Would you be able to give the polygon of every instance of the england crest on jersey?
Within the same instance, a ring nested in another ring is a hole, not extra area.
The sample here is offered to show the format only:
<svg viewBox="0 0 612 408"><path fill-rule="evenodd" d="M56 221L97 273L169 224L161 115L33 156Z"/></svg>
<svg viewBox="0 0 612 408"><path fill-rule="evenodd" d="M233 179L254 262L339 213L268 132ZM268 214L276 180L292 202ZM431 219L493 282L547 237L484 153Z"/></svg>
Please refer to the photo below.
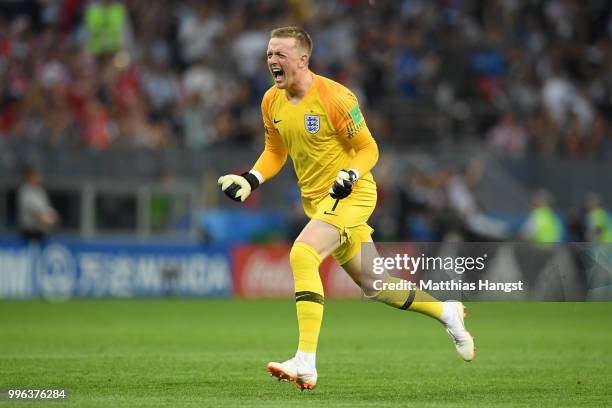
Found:
<svg viewBox="0 0 612 408"><path fill-rule="evenodd" d="M305 128L309 133L314 134L318 132L320 128L320 119L319 115L305 115L304 119L305 127Z"/></svg>

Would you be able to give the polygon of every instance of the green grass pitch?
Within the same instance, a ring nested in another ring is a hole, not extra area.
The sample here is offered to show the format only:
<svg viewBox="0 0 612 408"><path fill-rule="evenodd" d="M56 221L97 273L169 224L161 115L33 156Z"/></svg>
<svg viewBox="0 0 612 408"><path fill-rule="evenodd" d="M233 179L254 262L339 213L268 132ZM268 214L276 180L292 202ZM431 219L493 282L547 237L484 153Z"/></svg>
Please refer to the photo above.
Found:
<svg viewBox="0 0 612 408"><path fill-rule="evenodd" d="M294 306L290 300L261 301L217 300L83 300L61 303L34 301L0 302L0 387L68 388L69 400L51 406L114 407L281 407L296 406L387 407L609 407L612 400L612 303L469 303L467 325L477 339L478 358L472 364L461 361L441 325L426 317L363 301L327 301L318 356L319 383L316 390L301 392L290 383L280 383L269 377L265 369L267 361L288 359L295 350L297 335ZM48 404L19 402L14 407L40 407ZM0 401L0 408L11 404Z"/></svg>

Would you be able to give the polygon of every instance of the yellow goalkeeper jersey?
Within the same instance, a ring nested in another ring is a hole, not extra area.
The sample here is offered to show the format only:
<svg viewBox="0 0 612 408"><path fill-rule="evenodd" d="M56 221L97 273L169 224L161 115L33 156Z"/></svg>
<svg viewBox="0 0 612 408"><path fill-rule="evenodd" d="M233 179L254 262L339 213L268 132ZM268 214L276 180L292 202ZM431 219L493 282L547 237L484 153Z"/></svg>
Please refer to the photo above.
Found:
<svg viewBox="0 0 612 408"><path fill-rule="evenodd" d="M340 170L354 168L360 172L360 178L355 187L355 191L363 189L377 189L370 170L376 161L378 151L359 107L357 99L349 89L339 83L313 73L313 82L306 94L298 103L290 103L284 91L273 86L265 93L262 103L262 113L265 129L265 150L253 168L267 180L276 174L286 159L287 152L291 157L303 198L312 201L317 201L326 196ZM374 145L375 156L363 163L354 160L357 150Z"/></svg>

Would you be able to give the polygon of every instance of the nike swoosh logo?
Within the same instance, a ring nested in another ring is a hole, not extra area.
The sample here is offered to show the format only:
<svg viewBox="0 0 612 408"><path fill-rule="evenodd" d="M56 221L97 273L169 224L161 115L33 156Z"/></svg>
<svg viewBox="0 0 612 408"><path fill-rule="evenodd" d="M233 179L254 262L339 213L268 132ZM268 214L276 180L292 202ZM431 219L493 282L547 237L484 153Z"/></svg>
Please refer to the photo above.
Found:
<svg viewBox="0 0 612 408"><path fill-rule="evenodd" d="M332 215L336 216L337 214L325 211L324 210L324 214L327 215Z"/></svg>
<svg viewBox="0 0 612 408"><path fill-rule="evenodd" d="M277 120L275 119L273 120L274 124L281 122L283 120Z"/></svg>

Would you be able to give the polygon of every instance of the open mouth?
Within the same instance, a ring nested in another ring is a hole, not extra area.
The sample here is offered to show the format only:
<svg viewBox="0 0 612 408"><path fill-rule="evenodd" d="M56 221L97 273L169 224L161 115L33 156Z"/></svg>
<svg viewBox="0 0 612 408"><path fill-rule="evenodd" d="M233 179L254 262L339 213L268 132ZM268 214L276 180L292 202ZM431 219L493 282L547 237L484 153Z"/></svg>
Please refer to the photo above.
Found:
<svg viewBox="0 0 612 408"><path fill-rule="evenodd" d="M274 78L276 82L280 82L284 77L284 72L281 68L277 67L275 67L270 69Z"/></svg>

